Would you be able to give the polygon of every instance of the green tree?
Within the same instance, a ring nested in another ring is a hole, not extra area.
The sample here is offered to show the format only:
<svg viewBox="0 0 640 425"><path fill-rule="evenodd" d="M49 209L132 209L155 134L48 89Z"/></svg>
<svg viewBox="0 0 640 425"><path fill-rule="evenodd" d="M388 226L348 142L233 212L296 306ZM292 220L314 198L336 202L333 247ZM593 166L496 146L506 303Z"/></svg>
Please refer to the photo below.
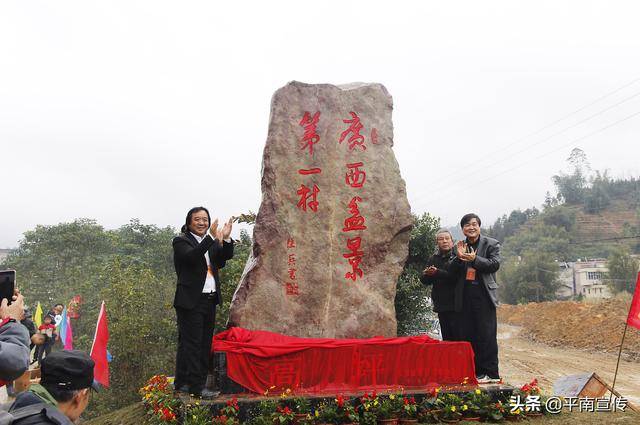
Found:
<svg viewBox="0 0 640 425"><path fill-rule="evenodd" d="M526 251L520 258L512 257L503 263L498 273L501 284L499 288L499 294L501 301L510 304L529 302L538 302L554 300L559 287L558 274L558 267L551 254L540 251Z"/></svg>
<svg viewBox="0 0 640 425"><path fill-rule="evenodd" d="M132 403L139 399L137 391L150 376L157 374L174 375L177 335L175 313L172 305L173 291L173 279L166 276L158 276L148 265L141 263L131 264L130 260L115 256L105 267L100 297L105 301L110 332L109 349L113 359L110 365L110 375L111 385L108 391L103 391L96 396L91 410L95 412L108 412Z"/></svg>
<svg viewBox="0 0 640 425"><path fill-rule="evenodd" d="M530 226L524 227L521 231L505 240L503 254L505 258L523 256L525 252L543 252L558 260L568 261L573 259L573 247L570 243L570 238L571 234L564 228L552 225L547 225L543 222L537 222Z"/></svg>
<svg viewBox="0 0 640 425"><path fill-rule="evenodd" d="M235 241L234 248L234 257L226 262L225 267L220 270L220 274L222 295L222 303L218 307L216 313L216 331L219 332L226 328L229 315L229 309L232 296L242 276L246 263L251 251L252 245L252 240L248 233L242 229L239 239Z"/></svg>
<svg viewBox="0 0 640 425"><path fill-rule="evenodd" d="M611 203L611 197L609 193L611 181L608 176L606 170L603 174L596 170L596 175L592 181L591 186L586 192L584 202L586 212L592 214L597 213L605 209Z"/></svg>
<svg viewBox="0 0 640 425"><path fill-rule="evenodd" d="M414 216L414 226L411 232L409 244L409 255L403 271L397 283L395 303L396 315L399 335L413 335L423 332L432 328L435 317L428 301L430 291L421 283L419 279L427 258L434 253L435 245L435 234L440 224L440 219L425 212L422 216Z"/></svg>
<svg viewBox="0 0 640 425"><path fill-rule="evenodd" d="M633 293L635 289L635 285L640 264L638 260L631 256L627 248L623 246L620 246L615 248L608 258L608 267L609 271L606 281L614 293L623 292Z"/></svg>
<svg viewBox="0 0 640 425"><path fill-rule="evenodd" d="M556 186L558 193L558 197L562 199L569 204L579 204L583 202L587 185L587 174L589 170L589 165L584 152L578 148L574 148L567 160L573 169L569 175L562 172L552 177L553 182Z"/></svg>

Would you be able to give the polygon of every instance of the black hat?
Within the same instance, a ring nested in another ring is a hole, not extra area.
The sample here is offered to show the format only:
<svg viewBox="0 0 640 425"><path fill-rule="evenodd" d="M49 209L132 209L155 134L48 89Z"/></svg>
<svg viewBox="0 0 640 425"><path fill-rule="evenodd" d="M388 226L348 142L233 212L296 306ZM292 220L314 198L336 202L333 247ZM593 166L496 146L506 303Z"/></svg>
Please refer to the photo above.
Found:
<svg viewBox="0 0 640 425"><path fill-rule="evenodd" d="M90 387L97 391L100 387L98 383L94 381L94 368L95 362L84 352L77 350L64 350L53 352L45 357L42 362L41 369L41 384L44 386L53 386L60 390L78 390Z"/></svg>

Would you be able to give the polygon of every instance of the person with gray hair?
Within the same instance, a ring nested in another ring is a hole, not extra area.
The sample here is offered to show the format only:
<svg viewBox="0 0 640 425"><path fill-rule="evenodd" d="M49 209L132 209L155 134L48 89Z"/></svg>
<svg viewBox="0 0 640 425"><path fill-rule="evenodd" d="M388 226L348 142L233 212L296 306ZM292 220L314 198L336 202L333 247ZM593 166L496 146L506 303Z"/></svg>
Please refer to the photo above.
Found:
<svg viewBox="0 0 640 425"><path fill-rule="evenodd" d="M450 273L449 268L453 254L454 242L451 233L446 229L439 229L436 234L436 250L434 254L427 259L426 266L421 277L421 282L426 285L432 285L432 289L431 296L433 304L433 309L438 315L443 340L452 341L458 340L460 336L458 329L459 325L458 320L459 312L455 308L456 280L454 274Z"/></svg>

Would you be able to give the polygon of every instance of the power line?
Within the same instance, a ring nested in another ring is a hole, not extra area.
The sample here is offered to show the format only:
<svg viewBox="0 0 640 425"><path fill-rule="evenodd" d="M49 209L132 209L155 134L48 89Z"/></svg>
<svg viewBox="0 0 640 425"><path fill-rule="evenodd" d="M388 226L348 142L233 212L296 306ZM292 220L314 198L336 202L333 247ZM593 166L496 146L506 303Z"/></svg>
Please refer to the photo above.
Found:
<svg viewBox="0 0 640 425"><path fill-rule="evenodd" d="M532 159L530 159L515 166L480 181L473 181L472 183L473 188L477 188L481 184L528 164L535 160L539 159L565 148L565 147L593 136L632 118L640 114L640 111L638 111L599 129L578 138L574 139L567 143L562 144L557 148L547 152ZM452 190L449 193L430 201L437 202L459 193L461 191L467 191L471 188L467 187L462 189Z"/></svg>
<svg viewBox="0 0 640 425"><path fill-rule="evenodd" d="M491 166L502 163L511 158L535 147L545 143L555 137L584 123L596 117L601 115L610 110L640 95L640 91L610 106L587 117L582 120L554 133L542 140L531 144L516 152L505 156L500 159L489 164ZM483 171L488 166L479 160L473 163L475 165L479 165L481 168L464 173L460 178L465 178ZM436 189L424 193L416 198L418 200L434 193L437 193L447 189L447 186L442 186L438 187L436 182ZM503 151L499 150L493 153L498 153Z"/></svg>
<svg viewBox="0 0 640 425"><path fill-rule="evenodd" d="M528 139L539 134L545 130L552 127L558 123L563 121L579 113L602 100L615 94L639 81L640 81L640 78L636 78L631 81L616 89L596 99L584 106L552 122L529 134L502 148L495 150L473 162L466 165L463 168L473 167L479 163L483 159L492 157L496 153L502 152L511 147L515 146ZM436 182L433 183L438 184L447 179L445 178L434 181Z"/></svg>
<svg viewBox="0 0 640 425"><path fill-rule="evenodd" d="M633 235L635 236L617 237L605 238L601 239L597 239L585 241L570 241L571 244L586 244L600 242L612 241L627 240L636 239L640 239L640 235Z"/></svg>

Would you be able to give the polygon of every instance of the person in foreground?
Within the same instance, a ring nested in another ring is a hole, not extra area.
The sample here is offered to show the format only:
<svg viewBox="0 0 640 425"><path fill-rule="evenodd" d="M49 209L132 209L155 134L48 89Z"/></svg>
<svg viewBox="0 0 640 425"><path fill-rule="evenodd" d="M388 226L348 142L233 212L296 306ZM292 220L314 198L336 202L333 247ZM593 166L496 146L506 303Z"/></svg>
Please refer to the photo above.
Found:
<svg viewBox="0 0 640 425"><path fill-rule="evenodd" d="M178 392L187 393L204 398L212 398L217 396L219 392L205 388L211 354L212 337L214 332L216 307L221 301L219 271L233 255L234 244L230 237L232 226L232 218L219 229L217 219L212 223L207 209L203 207L195 207L188 212L181 234L173 239L174 263L177 276L177 286L174 301L177 316L178 342L174 387Z"/></svg>
<svg viewBox="0 0 640 425"><path fill-rule="evenodd" d="M455 275L449 272L449 267L454 245L451 233L445 229L439 229L436 234L436 241L437 247L436 251L427 261L426 267L423 271L421 278L421 282L426 285L432 285L431 297L433 302L433 310L437 312L441 330L442 339L446 341L454 341L459 339L458 322L459 311L455 311L455 290L456 286Z"/></svg>
<svg viewBox="0 0 640 425"><path fill-rule="evenodd" d="M31 385L28 391L19 394L9 409L9 413L13 418L12 425L54 424L61 425L68 425L78 420L87 407L89 401L91 389L98 390L100 386L94 380L94 362L86 353L76 350L65 350L55 352L44 358L41 367L41 383Z"/></svg>
<svg viewBox="0 0 640 425"><path fill-rule="evenodd" d="M29 335L28 331L19 321L23 318L24 312L24 297L16 290L10 304L7 298L0 300L0 387L20 376L29 368Z"/></svg>
<svg viewBox="0 0 640 425"><path fill-rule="evenodd" d="M481 220L476 214L470 213L463 216L460 223L463 233L467 238L463 241L458 241L456 245L456 254L451 261L451 271L455 270L458 277L457 285L461 290L462 312L460 316L460 325L461 339L470 342L474 350L476 375L479 383L500 382L498 362L497 328L496 307L498 306L496 274L500 266L500 243L495 239L481 235Z"/></svg>

